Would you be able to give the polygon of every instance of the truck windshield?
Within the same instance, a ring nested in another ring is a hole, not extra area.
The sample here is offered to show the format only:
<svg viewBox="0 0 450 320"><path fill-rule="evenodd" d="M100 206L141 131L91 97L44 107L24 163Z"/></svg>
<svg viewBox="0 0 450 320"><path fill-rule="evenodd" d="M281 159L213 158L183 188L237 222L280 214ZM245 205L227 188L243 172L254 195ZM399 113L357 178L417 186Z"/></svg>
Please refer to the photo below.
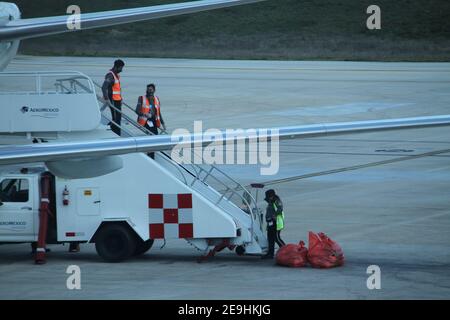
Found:
<svg viewBox="0 0 450 320"><path fill-rule="evenodd" d="M28 202L29 198L29 186L28 179L4 179L0 184L0 198L2 202Z"/></svg>

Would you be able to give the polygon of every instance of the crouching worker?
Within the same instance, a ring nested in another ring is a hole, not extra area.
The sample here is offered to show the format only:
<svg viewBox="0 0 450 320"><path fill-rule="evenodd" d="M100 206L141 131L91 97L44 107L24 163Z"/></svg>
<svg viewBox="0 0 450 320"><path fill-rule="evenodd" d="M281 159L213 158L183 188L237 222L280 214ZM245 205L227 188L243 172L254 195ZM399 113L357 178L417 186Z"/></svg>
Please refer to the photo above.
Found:
<svg viewBox="0 0 450 320"><path fill-rule="evenodd" d="M275 241L280 248L285 245L284 241L281 239L280 234L284 227L284 220L283 205L279 197L272 188L266 191L265 196L265 200L268 204L266 211L267 232L268 244L268 253L261 258L266 259L273 259L274 254Z"/></svg>

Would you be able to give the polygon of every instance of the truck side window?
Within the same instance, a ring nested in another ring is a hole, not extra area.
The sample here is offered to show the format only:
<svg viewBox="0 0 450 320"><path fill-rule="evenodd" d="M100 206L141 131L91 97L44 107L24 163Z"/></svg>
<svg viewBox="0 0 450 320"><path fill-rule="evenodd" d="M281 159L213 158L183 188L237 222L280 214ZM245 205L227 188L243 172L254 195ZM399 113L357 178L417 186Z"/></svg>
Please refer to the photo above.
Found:
<svg viewBox="0 0 450 320"><path fill-rule="evenodd" d="M0 198L2 202L28 202L29 198L29 183L27 179L4 179L0 184Z"/></svg>

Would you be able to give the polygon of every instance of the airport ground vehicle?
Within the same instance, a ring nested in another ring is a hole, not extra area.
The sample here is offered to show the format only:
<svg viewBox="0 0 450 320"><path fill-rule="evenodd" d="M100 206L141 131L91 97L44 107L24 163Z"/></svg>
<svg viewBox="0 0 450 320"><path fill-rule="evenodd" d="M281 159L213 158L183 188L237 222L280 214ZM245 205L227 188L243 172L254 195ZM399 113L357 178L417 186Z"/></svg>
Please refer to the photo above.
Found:
<svg viewBox="0 0 450 320"><path fill-rule="evenodd" d="M183 238L207 254L227 247L239 254L262 254L268 245L263 230L262 217L252 196L243 196L248 190L214 166L182 165L172 160L169 154L158 151L154 160L145 153L120 154L101 157L83 157L74 159L7 166L0 166L0 243L39 242L38 251L44 249L46 243L93 242L100 256L108 261L121 261L148 250L155 239ZM77 72L57 73L56 72L1 74L11 85L11 90L6 90L7 84L2 87L3 115L0 124L0 142L4 145L25 145L33 141L35 147L46 145L48 141L69 141L82 144L85 138L94 138L106 143L117 139L106 124L109 111L99 105L94 84L90 78ZM145 130L124 113L123 135L146 135ZM21 83L21 88L29 86L26 91L14 89L14 83ZM243 202L247 208L244 212L240 206ZM11 83L14 77L22 79Z"/></svg>

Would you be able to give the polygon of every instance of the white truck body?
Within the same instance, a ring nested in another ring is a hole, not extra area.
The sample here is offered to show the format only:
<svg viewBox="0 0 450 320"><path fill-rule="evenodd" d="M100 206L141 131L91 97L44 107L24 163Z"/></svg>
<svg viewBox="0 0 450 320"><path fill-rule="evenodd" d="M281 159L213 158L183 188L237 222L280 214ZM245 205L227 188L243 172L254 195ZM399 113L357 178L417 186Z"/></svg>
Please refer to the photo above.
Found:
<svg viewBox="0 0 450 320"><path fill-rule="evenodd" d="M58 216L58 241L90 241L94 234L103 221L126 221L144 241L150 238L158 239L159 234L150 235L150 225L164 224L165 231L165 238L179 238L176 231L180 224L193 224L193 230L192 238L236 238L237 225L230 216L204 199L202 195L188 187L175 177L144 154L130 154L122 157L124 161L124 167L118 171L99 177L87 179L68 180L56 178L56 197ZM162 210L149 208L149 199L152 195L163 195L165 201ZM180 209L177 201L177 195L192 195L192 209ZM63 205L62 196L65 185L70 193L70 203L67 207ZM166 217L168 222L164 223L164 209ZM75 236L67 236L68 233L75 233ZM175 212L170 209L176 209L182 212Z"/></svg>
<svg viewBox="0 0 450 320"><path fill-rule="evenodd" d="M123 159L123 167L117 171L97 177L82 179L66 179L55 177L55 186L54 197L57 221L57 242L90 242L103 222L126 222L144 242L149 239L168 239L175 238L200 239L205 240L222 239L229 239L232 245L249 245L252 241L250 230L250 216L239 208L230 203L225 203L241 215L240 220L213 203L205 195L208 191L215 195L215 190L201 183L202 189L189 187L162 165L145 154L137 153L118 157ZM11 180L19 180L23 187L27 184L28 196L18 201L10 202L4 198L0 207L0 242L30 242L37 241L39 222L39 182L41 173L48 170L44 167L30 169L33 173L22 174L17 167L0 173L0 185L3 189ZM150 200L152 197L161 198L163 203L153 208ZM63 192L66 188L69 192L69 205L63 205ZM183 196L187 203L179 203ZM263 253L258 251L249 253Z"/></svg>

